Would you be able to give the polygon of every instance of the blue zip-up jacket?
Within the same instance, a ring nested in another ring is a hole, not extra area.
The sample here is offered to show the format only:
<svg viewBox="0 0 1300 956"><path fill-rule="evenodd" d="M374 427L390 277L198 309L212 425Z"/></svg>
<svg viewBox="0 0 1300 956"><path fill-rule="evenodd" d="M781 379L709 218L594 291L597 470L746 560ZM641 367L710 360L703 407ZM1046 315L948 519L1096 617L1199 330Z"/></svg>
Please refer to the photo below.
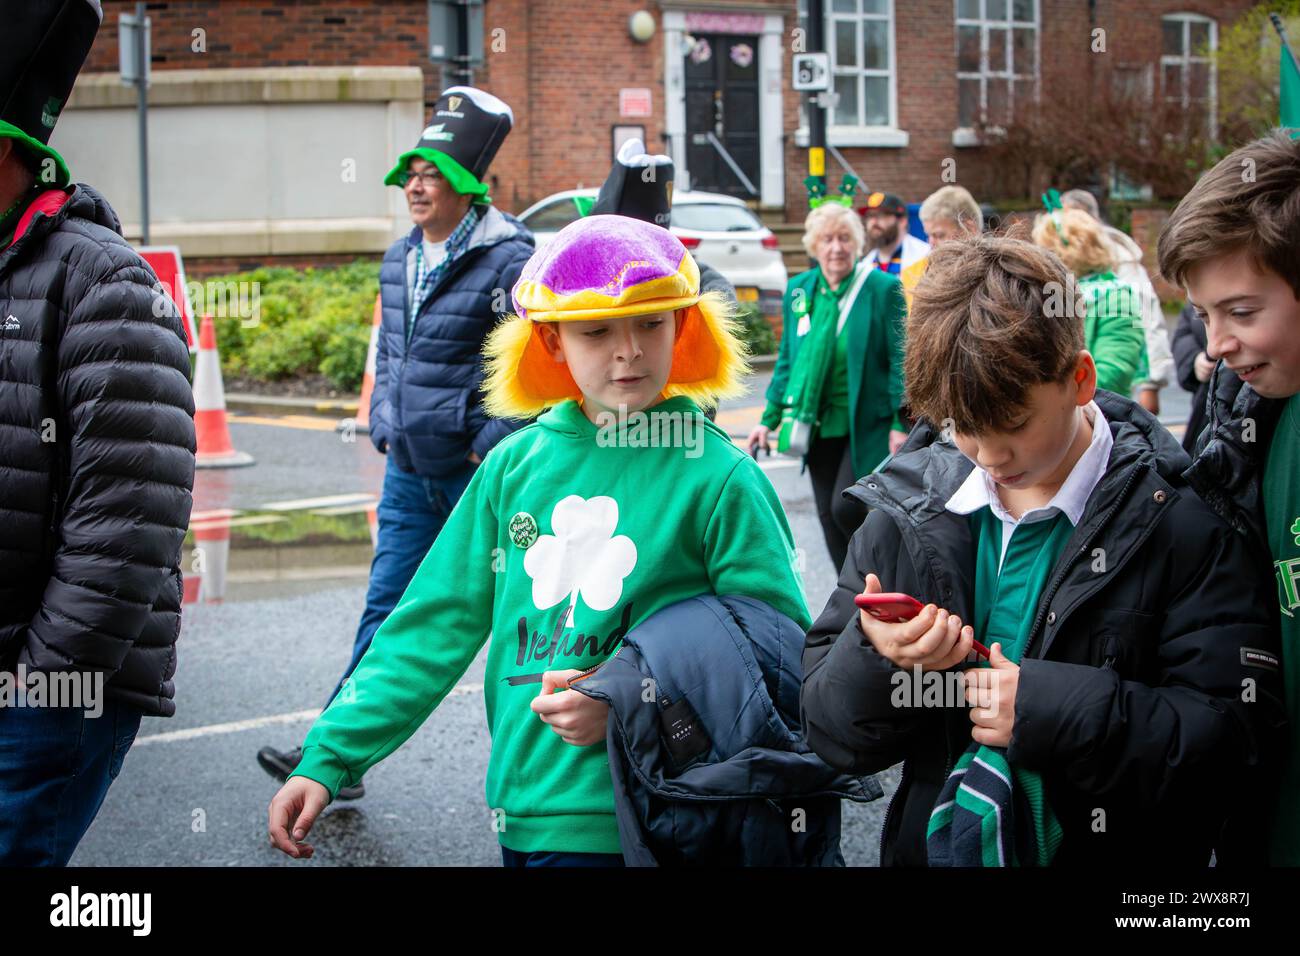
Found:
<svg viewBox="0 0 1300 956"><path fill-rule="evenodd" d="M512 310L510 292L534 248L532 236L519 221L489 205L481 216L465 251L450 263L415 318L409 344L406 335L409 277L422 236L419 226L389 247L380 270L382 317L377 352L376 378L371 400L370 437L377 450L389 454L400 469L430 477L448 476L463 468L471 450L481 458L504 436L524 423L488 417L483 409L480 388L483 378L481 353L484 339L500 317Z"/></svg>
<svg viewBox="0 0 1300 956"><path fill-rule="evenodd" d="M661 608L627 634L617 655L571 687L610 706L607 742L612 772L616 811L624 860L628 865L801 866L843 866L840 848L840 799L868 802L883 795L876 777L842 775L809 750L798 722L804 632L794 621L764 603L747 597L704 595Z"/></svg>

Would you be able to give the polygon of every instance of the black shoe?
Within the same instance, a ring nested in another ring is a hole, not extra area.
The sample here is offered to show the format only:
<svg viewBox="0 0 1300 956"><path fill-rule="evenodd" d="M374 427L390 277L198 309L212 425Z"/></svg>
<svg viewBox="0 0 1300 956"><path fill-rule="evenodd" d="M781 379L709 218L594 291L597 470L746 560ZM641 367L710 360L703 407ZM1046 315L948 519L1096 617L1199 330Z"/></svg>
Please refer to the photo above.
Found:
<svg viewBox="0 0 1300 956"><path fill-rule="evenodd" d="M259 765L278 781L284 782L297 766L302 759L302 748L296 748L286 752L277 750L271 747L265 747L258 751L257 758Z"/></svg>
<svg viewBox="0 0 1300 956"><path fill-rule="evenodd" d="M290 751L279 751L271 747L263 747L257 754L258 763L272 776L283 783L295 769L302 759L302 748L296 748ZM365 796L364 781L358 781L356 785L340 787L336 798L342 800L354 800Z"/></svg>

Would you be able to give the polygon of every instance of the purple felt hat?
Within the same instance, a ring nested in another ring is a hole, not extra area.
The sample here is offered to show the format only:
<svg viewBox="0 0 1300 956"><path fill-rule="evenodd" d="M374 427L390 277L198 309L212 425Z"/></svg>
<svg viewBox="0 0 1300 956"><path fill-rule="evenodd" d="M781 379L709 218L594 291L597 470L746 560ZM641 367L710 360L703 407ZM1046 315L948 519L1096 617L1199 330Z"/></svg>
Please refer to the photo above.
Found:
<svg viewBox="0 0 1300 956"><path fill-rule="evenodd" d="M589 320L684 308L697 303L699 296L699 268L680 241L668 230L640 220L614 215L592 215L569 224L529 260L511 294L518 315L537 321Z"/></svg>

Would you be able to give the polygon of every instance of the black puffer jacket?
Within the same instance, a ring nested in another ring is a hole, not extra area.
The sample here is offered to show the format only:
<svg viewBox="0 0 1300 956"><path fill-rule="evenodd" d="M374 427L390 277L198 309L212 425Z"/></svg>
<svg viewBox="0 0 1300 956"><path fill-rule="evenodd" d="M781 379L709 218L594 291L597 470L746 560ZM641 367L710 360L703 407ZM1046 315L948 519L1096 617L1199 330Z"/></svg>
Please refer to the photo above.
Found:
<svg viewBox="0 0 1300 956"><path fill-rule="evenodd" d="M1192 393L1191 411L1181 446L1191 455L1195 452L1196 442L1206 422L1206 408L1208 393L1208 382L1201 382L1196 378L1195 367L1196 357L1207 348L1207 335L1203 321L1196 317L1195 310L1191 305L1186 305L1181 313L1171 341L1171 347L1179 384L1185 390Z"/></svg>
<svg viewBox="0 0 1300 956"><path fill-rule="evenodd" d="M104 671L107 696L130 703L148 714L171 716L182 591L180 553L191 509L195 443L189 357L179 318L169 299L155 291L156 276L123 239L115 212L96 191L80 183L56 214L38 217L12 245L0 252L0 669Z"/></svg>
<svg viewBox="0 0 1300 956"><path fill-rule="evenodd" d="M1239 533L1247 548L1271 569L1272 556L1266 532L1262 487L1265 458L1287 400L1263 398L1219 361L1209 381L1200 385L1205 396L1202 428L1195 444L1196 456L1183 478L1229 526ZM1226 829L1224 840L1237 858L1251 865L1268 863L1267 849L1259 839L1261 821L1267 821L1274 810L1277 780L1266 774L1254 789L1242 795L1241 804ZM1279 604L1275 593L1271 604Z"/></svg>
<svg viewBox="0 0 1300 956"><path fill-rule="evenodd" d="M1096 400L1111 427L1114 443L1109 466L1043 590L1022 664L1009 759L1044 774L1045 792L1065 831L1057 865L1146 863L1204 866L1245 786L1272 757L1282 717L1275 599L1268 569L1182 481L1189 458L1157 420L1128 399L1099 391ZM863 636L853 600L869 571L878 574L885 591L902 591L972 620L975 548L967 519L944 508L973 465L923 421L897 456L880 472L866 476L849 490L873 509L855 536L836 590L807 637L801 707L809 744L832 766L865 774L905 761L903 778L883 825L882 864L925 865L925 826L949 769L971 741L966 707L893 707L895 667Z"/></svg>
<svg viewBox="0 0 1300 956"><path fill-rule="evenodd" d="M1265 458L1287 399L1266 399L1234 374L1220 360L1207 384L1206 425L1197 438L1195 459L1184 473L1186 480L1223 520L1240 533L1271 567L1263 507L1262 480Z"/></svg>
<svg viewBox="0 0 1300 956"><path fill-rule="evenodd" d="M464 251L449 263L415 317L407 335L408 284L415 272L415 254L423 236L418 226L388 249L380 271L382 318L377 351L375 384L371 400L370 438L376 449L385 454L402 470L426 476L447 476L464 470L471 450L481 459L504 437L524 423L516 420L487 417L482 400L484 339L503 312L510 310L510 292L535 248L531 234L519 221L489 205L482 209Z"/></svg>

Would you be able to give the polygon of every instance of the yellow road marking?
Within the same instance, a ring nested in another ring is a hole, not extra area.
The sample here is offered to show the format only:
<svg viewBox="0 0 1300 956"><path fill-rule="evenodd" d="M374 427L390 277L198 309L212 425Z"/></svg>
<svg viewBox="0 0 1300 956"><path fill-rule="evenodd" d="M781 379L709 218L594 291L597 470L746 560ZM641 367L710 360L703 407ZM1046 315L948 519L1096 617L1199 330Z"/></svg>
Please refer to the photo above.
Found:
<svg viewBox="0 0 1300 956"><path fill-rule="evenodd" d="M228 413L228 420L233 423L240 424L259 425L292 428L305 430L332 431L336 430L337 421L309 415L262 416Z"/></svg>

